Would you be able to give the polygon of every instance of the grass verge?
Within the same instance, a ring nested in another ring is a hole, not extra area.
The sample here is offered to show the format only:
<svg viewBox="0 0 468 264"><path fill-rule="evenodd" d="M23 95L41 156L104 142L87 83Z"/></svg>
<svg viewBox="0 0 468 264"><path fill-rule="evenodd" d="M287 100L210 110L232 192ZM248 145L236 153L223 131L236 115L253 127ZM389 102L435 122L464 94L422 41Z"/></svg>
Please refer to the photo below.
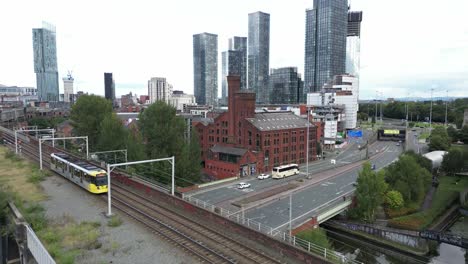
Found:
<svg viewBox="0 0 468 264"><path fill-rule="evenodd" d="M123 221L116 215L113 215L108 221L107 226L112 227L117 227L121 225Z"/></svg>
<svg viewBox="0 0 468 264"><path fill-rule="evenodd" d="M51 255L58 263L63 263L67 264L74 263L76 257L81 254L83 250L95 249L101 247L98 239L100 236L100 223L96 222L85 222L77 223L69 217L65 216L55 221L51 222L45 217L45 208L38 203L47 198L39 184L43 180L49 175L47 172L40 171L37 165L18 157L12 152L8 150L4 147L0 147L0 209L6 208L6 201L13 200L15 204L33 229L44 244Z"/></svg>

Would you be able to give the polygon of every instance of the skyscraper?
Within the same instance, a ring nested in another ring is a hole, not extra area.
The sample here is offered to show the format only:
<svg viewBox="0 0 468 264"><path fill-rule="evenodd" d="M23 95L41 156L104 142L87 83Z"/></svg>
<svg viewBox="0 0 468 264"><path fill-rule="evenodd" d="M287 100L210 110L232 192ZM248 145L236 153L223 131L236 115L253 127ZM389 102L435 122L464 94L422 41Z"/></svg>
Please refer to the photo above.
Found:
<svg viewBox="0 0 468 264"><path fill-rule="evenodd" d="M71 74L70 71L67 76L63 78L64 86L64 102L73 102L74 100L74 94L73 87L74 79Z"/></svg>
<svg viewBox="0 0 468 264"><path fill-rule="evenodd" d="M240 86L241 90L247 89L247 38L245 37L240 37L236 36L234 37L229 39L229 50L239 51L241 59L240 60L240 72L241 82Z"/></svg>
<svg viewBox="0 0 468 264"><path fill-rule="evenodd" d="M153 103L157 101L163 101L169 104L172 93L172 85L167 82L165 78L152 77L148 82L148 92L150 103Z"/></svg>
<svg viewBox="0 0 468 264"><path fill-rule="evenodd" d="M194 72L194 92L197 103L201 105L216 105L218 96L218 80L217 76L218 70L218 42L216 34L204 33L193 35L193 50Z"/></svg>
<svg viewBox="0 0 468 264"><path fill-rule="evenodd" d="M362 19L362 11L357 12L349 11L348 14L347 40L346 43L346 73L347 73L359 78L360 60L360 31Z"/></svg>
<svg viewBox="0 0 468 264"><path fill-rule="evenodd" d="M54 26L45 22L43 22L42 28L33 28L33 42L34 64L34 70L36 74L36 81L39 101L50 101L55 102L59 101L59 90L58 77L57 62L56 39L56 31Z"/></svg>
<svg viewBox="0 0 468 264"><path fill-rule="evenodd" d="M228 85L227 80L227 76L241 76L242 67L241 69L242 54L241 51L229 50L228 51L222 52L222 98L223 104L227 104L227 100L226 100L228 95L227 93Z"/></svg>
<svg viewBox="0 0 468 264"><path fill-rule="evenodd" d="M300 74L298 74L297 67L285 67L283 68L271 69L269 78L270 102L272 104L295 104L303 102L302 97L303 99L303 83Z"/></svg>
<svg viewBox="0 0 468 264"><path fill-rule="evenodd" d="M305 55L304 80L304 93L319 91L326 82L332 81L333 76L345 73L346 57L346 48L347 26L348 17L347 14L347 0L314 0L314 4L313 9L306 10Z"/></svg>
<svg viewBox="0 0 468 264"><path fill-rule="evenodd" d="M115 98L115 82L113 78L113 74L111 73L104 73L105 92L105 98L111 101L114 106Z"/></svg>
<svg viewBox="0 0 468 264"><path fill-rule="evenodd" d="M270 15L262 12L256 12L248 15L249 20L248 31L248 89L253 90L256 94L256 103L268 103L269 101L268 83L269 65L270 30Z"/></svg>

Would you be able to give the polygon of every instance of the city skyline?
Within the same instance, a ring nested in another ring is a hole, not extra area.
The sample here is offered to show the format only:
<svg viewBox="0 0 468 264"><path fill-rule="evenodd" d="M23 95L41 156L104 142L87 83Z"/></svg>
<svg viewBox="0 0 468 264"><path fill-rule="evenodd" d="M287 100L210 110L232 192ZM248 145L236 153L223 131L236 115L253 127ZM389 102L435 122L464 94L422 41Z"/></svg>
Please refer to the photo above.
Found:
<svg viewBox="0 0 468 264"><path fill-rule="evenodd" d="M22 4L11 2L0 4L1 10L8 10L0 21L11 26L1 28L0 34L16 40L2 43L0 55L4 63L0 68L0 83L4 85L35 86L31 35L31 31L42 20L48 21L57 26L57 49L59 78L65 77L69 69L74 71L75 89L102 95L102 72L111 71L118 76L116 84L116 94L121 95L131 91L138 94L146 94L146 82L150 76L165 76L172 81L175 89L193 94L192 35L201 32L211 32L219 35L218 61L220 65L221 51L227 50L227 39L232 36L247 36L248 13L259 11L271 14L270 68L296 67L303 76L304 50L305 10L312 7L312 0L289 3L274 2L267 5L259 1L242 1L228 13L222 11L223 5L214 1L201 1L197 6L210 7L210 10L199 9L201 13L191 14L187 11L178 12L181 4L191 7L195 4L179 0L173 3L129 5L124 3L115 3L116 12L102 22L102 12L106 3L99 3L90 10L91 2L85 1L74 7L76 12L60 12L70 7L64 3L56 4L52 1L45 1L41 4L31 1L29 10L36 10L25 14L24 19L18 20L12 15L24 9ZM463 12L468 6L466 1L451 1L451 5L440 6L434 1L394 2L390 5L383 6L373 1L351 1L351 10L363 10L365 17L361 31L361 70L360 89L361 99L374 98L377 90L383 91L383 97L406 97L409 90L411 97L424 96L430 88L436 88L434 96L443 96L448 88L450 96L466 96L468 70L466 64L460 59L468 55L468 26L456 22L463 18ZM168 12L160 18L172 21L190 19L191 25L167 27L157 18L145 15L156 7ZM164 41L157 41L147 34L152 30L157 30L167 35ZM130 21L120 21L121 17L127 15L128 10L143 14ZM436 21L432 18L444 13L451 13ZM418 21L411 19L416 11L420 15ZM78 18L87 12L87 21ZM438 38L433 38L433 32L437 32ZM123 34L127 36L125 40L118 36ZM397 22L391 18L398 14ZM64 85L60 82L60 94ZM419 12L422 5L425 12ZM169 31L178 32L171 35ZM219 79L218 87L222 87Z"/></svg>

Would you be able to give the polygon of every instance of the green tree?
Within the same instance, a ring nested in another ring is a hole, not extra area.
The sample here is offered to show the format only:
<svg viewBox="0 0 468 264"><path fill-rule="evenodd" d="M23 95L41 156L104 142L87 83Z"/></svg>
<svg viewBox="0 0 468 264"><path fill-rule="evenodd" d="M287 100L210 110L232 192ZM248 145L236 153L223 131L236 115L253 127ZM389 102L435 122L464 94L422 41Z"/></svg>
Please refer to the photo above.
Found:
<svg viewBox="0 0 468 264"><path fill-rule="evenodd" d="M405 203L421 201L425 194L431 183L432 177L429 171L419 165L414 158L409 155L401 155L398 161L387 167L385 171L385 178L392 189L402 193Z"/></svg>
<svg viewBox="0 0 468 264"><path fill-rule="evenodd" d="M105 116L101 123L99 130L100 132L97 143L97 150L102 151L115 150L126 149L126 142L128 139L128 130L123 126L122 122L114 112L112 114Z"/></svg>
<svg viewBox="0 0 468 264"><path fill-rule="evenodd" d="M100 128L101 124L105 117L112 113L112 106L111 102L102 97L94 95L82 95L76 102L73 106L71 112L70 117L74 130L74 134L78 136L88 136L89 144L91 150L95 150L98 139L100 132Z"/></svg>
<svg viewBox="0 0 468 264"><path fill-rule="evenodd" d="M201 149L200 145L198 132L194 129L191 133L191 137L189 143L189 151L188 155L189 163L188 161L189 167L189 168L187 176L192 180L196 182L200 181L201 163Z"/></svg>
<svg viewBox="0 0 468 264"><path fill-rule="evenodd" d="M147 108L144 112L140 114L139 123L139 127L145 143L145 149L146 155L150 158L159 158L175 156L175 172L178 185L186 185L196 178L199 179L196 174L200 167L199 159L200 155L200 150L196 148L198 136L192 137L193 144L189 144L186 139L186 124L182 117L176 116L176 109L162 101L158 101ZM168 163L153 164L150 169L145 172L150 174L155 178L164 182L168 182L171 169ZM195 152L199 154L195 156L190 156L196 153Z"/></svg>
<svg viewBox="0 0 468 264"><path fill-rule="evenodd" d="M459 135L460 139L464 144L468 144L468 125L465 125L460 131Z"/></svg>
<svg viewBox="0 0 468 264"><path fill-rule="evenodd" d="M143 142L139 133L135 133L129 132L127 138L126 145L128 157L127 157L129 161L135 161L144 160L146 159L146 155Z"/></svg>
<svg viewBox="0 0 468 264"><path fill-rule="evenodd" d="M443 136L439 135L432 135L430 136L429 151L433 151L440 150L447 151L450 147L450 143L448 139L449 138L444 138Z"/></svg>
<svg viewBox="0 0 468 264"><path fill-rule="evenodd" d="M390 208L395 209L401 208L404 204L404 200L402 194L399 192L395 190L393 190L386 193L385 201L388 205Z"/></svg>
<svg viewBox="0 0 468 264"><path fill-rule="evenodd" d="M412 157L419 165L420 166L430 172L432 171L432 161L425 157L420 154L413 152L415 151L409 150L408 152L407 150L404 154Z"/></svg>
<svg viewBox="0 0 468 264"><path fill-rule="evenodd" d="M442 163L442 168L446 173L451 174L460 172L463 168L464 167L465 159L468 158L468 157L464 157L464 153L460 150L455 148L453 148L445 155L444 155Z"/></svg>
<svg viewBox="0 0 468 264"><path fill-rule="evenodd" d="M457 130L452 126L448 126L447 131L447 133L451 140L451 142L457 142L459 139L459 134Z"/></svg>
<svg viewBox="0 0 468 264"><path fill-rule="evenodd" d="M378 207L384 202L385 194L387 188L387 184L384 179L384 173L382 170L378 172L373 171L369 162L363 164L363 169L359 173L357 181L356 195L357 203L356 211L358 216L363 220L371 222L375 221L375 212Z"/></svg>

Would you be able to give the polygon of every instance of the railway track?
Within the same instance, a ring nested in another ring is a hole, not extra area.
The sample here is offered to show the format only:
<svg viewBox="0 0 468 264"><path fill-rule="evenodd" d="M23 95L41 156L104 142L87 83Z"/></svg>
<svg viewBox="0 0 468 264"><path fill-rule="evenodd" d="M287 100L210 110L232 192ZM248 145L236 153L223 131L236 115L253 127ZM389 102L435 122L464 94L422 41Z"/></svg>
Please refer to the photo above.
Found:
<svg viewBox="0 0 468 264"><path fill-rule="evenodd" d="M114 184L112 195L114 200L123 201L140 211L145 212L148 218L156 218L166 223L171 223L170 227L189 235L196 241L201 242L224 256L228 256L230 259L235 260L235 263L281 263L274 259L250 248L242 244L215 230L202 225L182 215L173 212L157 204L153 201L119 184Z"/></svg>
<svg viewBox="0 0 468 264"><path fill-rule="evenodd" d="M250 263L254 264L267 263L282 263L237 241L220 232L208 227L202 225L184 216L174 212L167 208L161 206L114 180L112 187L112 205L119 210L169 241L187 251L204 263ZM29 142L21 143L21 154L27 158L39 163L38 144L38 140L29 136ZM50 154L54 151L52 147L43 143L43 166L49 167L50 161ZM15 152L15 142L14 133L7 133L3 130L3 137L11 150ZM57 151L67 152L61 149L56 149Z"/></svg>

